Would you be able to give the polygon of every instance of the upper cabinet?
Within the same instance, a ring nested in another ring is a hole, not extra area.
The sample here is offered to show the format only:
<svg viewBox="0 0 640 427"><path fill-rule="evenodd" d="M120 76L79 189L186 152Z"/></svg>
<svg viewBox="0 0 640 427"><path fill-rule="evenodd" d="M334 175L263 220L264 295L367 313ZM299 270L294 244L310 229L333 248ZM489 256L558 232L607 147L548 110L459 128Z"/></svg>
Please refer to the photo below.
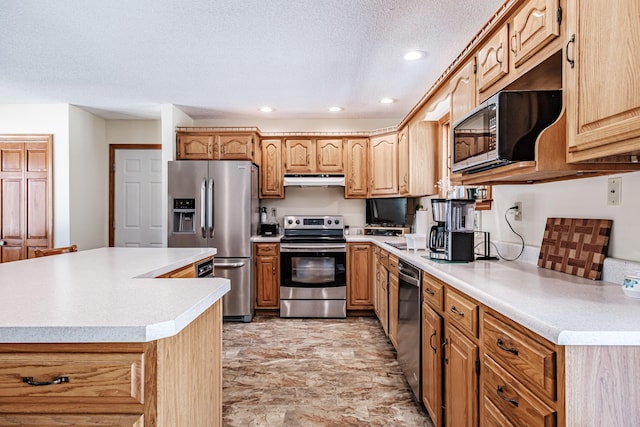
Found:
<svg viewBox="0 0 640 427"><path fill-rule="evenodd" d="M386 197L393 196L398 194L398 142L396 133L384 135L370 138L369 163L370 184L369 189L369 197Z"/></svg>
<svg viewBox="0 0 640 427"><path fill-rule="evenodd" d="M343 160L343 143L342 139L286 139L284 143L284 173L313 173L317 172L342 173L344 169Z"/></svg>
<svg viewBox="0 0 640 427"><path fill-rule="evenodd" d="M409 135L408 126L406 126L398 132L398 176L399 194L404 197L410 193L409 183L410 163L409 154L410 156Z"/></svg>
<svg viewBox="0 0 640 427"><path fill-rule="evenodd" d="M354 138L346 140L345 185L345 198L366 198L368 195L368 138Z"/></svg>
<svg viewBox="0 0 640 427"><path fill-rule="evenodd" d="M551 41L560 35L560 22L562 18L562 12L559 6L559 0L528 0L519 11L514 14L512 21L512 33L510 37L510 50L512 54L514 67L518 67Z"/></svg>
<svg viewBox="0 0 640 427"><path fill-rule="evenodd" d="M451 103L450 114L450 123L454 123L476 107L476 99L477 93L475 72L476 68L475 59L473 59L468 62L451 78L449 83Z"/></svg>
<svg viewBox="0 0 640 427"><path fill-rule="evenodd" d="M257 141L257 135L252 132L220 132L213 130L193 128L193 130L177 130L177 143L176 158L179 160L249 160L254 161L255 145Z"/></svg>
<svg viewBox="0 0 640 427"><path fill-rule="evenodd" d="M260 198L284 198L282 162L282 141L279 139L263 139L260 145L261 157L260 174Z"/></svg>
<svg viewBox="0 0 640 427"><path fill-rule="evenodd" d="M640 56L637 51L640 44L640 2L633 0L610 2L569 0L568 5L568 37L565 54L567 121L568 161L586 161L624 154L637 156L640 152L640 80L638 72L640 68ZM621 161L630 161L634 159L628 158Z"/></svg>
<svg viewBox="0 0 640 427"><path fill-rule="evenodd" d="M478 90L483 91L499 79L507 74L509 70L509 51L507 50L508 42L508 25L504 25L492 38L481 47L476 56L477 60L477 74Z"/></svg>
<svg viewBox="0 0 640 427"><path fill-rule="evenodd" d="M434 121L415 121L406 126L398 132L398 174L399 196L416 197L437 194L438 190L436 184L440 173L438 160L441 152L439 148L439 123Z"/></svg>

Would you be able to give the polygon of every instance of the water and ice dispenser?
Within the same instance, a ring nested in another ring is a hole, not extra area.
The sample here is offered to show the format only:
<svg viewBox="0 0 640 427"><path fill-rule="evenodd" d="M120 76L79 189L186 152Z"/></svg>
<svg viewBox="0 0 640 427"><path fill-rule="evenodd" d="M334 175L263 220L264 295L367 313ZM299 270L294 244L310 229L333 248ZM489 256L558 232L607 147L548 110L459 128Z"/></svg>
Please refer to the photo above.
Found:
<svg viewBox="0 0 640 427"><path fill-rule="evenodd" d="M195 233L196 228L195 224L196 212L195 205L196 201L192 198L187 199L173 199L173 233Z"/></svg>

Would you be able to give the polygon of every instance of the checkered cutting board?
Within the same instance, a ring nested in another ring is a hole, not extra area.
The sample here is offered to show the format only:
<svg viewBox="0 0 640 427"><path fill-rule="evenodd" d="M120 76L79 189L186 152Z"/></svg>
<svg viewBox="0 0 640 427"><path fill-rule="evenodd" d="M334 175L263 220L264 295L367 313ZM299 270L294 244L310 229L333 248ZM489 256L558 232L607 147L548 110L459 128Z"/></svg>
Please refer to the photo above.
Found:
<svg viewBox="0 0 640 427"><path fill-rule="evenodd" d="M601 277L604 260L607 254L612 224L613 220L595 219L547 218L537 266L599 281Z"/></svg>

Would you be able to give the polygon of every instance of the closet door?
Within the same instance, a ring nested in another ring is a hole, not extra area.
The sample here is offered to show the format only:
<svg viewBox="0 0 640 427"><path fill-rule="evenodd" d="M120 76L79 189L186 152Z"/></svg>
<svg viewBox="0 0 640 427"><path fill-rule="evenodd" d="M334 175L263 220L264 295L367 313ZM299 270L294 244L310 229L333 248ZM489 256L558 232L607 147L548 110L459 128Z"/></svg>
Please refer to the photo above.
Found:
<svg viewBox="0 0 640 427"><path fill-rule="evenodd" d="M34 249L51 247L53 223L52 214L52 164L51 153L52 137L48 135L34 136L8 135L10 136L0 136L0 262L8 262L33 257Z"/></svg>

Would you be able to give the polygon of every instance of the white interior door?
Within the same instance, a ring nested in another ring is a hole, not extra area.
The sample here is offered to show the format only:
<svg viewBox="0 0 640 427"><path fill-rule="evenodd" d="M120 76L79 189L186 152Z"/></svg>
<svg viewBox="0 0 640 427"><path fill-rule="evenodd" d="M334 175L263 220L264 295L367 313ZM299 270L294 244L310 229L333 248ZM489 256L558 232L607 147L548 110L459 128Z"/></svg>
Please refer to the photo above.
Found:
<svg viewBox="0 0 640 427"><path fill-rule="evenodd" d="M115 217L114 246L119 247L162 247L162 220L161 149L117 149L115 154L114 217Z"/></svg>

